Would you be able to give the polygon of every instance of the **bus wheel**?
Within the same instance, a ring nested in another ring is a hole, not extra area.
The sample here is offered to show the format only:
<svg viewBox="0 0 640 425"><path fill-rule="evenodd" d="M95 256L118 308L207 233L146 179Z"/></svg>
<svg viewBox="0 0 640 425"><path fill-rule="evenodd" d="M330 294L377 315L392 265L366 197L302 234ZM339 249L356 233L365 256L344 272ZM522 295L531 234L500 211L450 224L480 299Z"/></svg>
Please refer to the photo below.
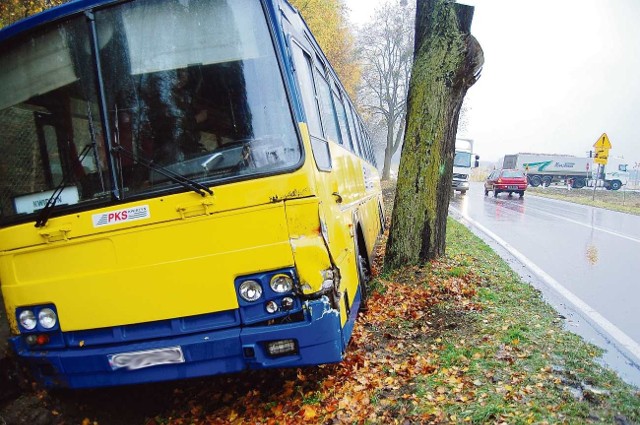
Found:
<svg viewBox="0 0 640 425"><path fill-rule="evenodd" d="M358 277L358 286L361 296L361 300L360 307L361 311L366 311L366 305L369 294L369 285L370 277L368 261L365 253L361 248L361 241L359 235L356 240L356 262Z"/></svg>

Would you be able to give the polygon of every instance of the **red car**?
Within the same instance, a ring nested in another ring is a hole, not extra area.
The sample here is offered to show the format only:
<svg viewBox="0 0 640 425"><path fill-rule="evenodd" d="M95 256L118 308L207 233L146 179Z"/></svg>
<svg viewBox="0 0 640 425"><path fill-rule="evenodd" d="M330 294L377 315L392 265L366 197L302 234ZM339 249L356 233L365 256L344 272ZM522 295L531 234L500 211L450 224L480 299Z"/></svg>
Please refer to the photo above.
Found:
<svg viewBox="0 0 640 425"><path fill-rule="evenodd" d="M494 191L494 198L501 192L508 192L509 197L514 193L518 193L521 199L523 197L528 184L527 179L523 172L515 169L503 169L499 170L494 170L488 177L485 182L485 196L488 196L489 191Z"/></svg>

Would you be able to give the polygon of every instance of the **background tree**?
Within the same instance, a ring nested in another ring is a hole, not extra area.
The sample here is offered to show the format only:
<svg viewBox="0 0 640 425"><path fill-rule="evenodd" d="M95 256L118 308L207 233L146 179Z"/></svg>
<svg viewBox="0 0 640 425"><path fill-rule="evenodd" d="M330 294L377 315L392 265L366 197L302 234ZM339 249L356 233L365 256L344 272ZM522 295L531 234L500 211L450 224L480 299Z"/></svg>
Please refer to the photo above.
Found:
<svg viewBox="0 0 640 425"><path fill-rule="evenodd" d="M0 0L0 28L7 26L19 20L39 12L45 9L64 3L69 0Z"/></svg>
<svg viewBox="0 0 640 425"><path fill-rule="evenodd" d="M373 128L381 128L385 129L384 146L384 163L382 171L382 180L389 179L392 159L400 146L404 135L406 108L406 101L412 64L415 9L404 0L388 0L374 11L372 20L363 26L358 38L358 58L362 66L362 81L359 93L361 105Z"/></svg>
<svg viewBox="0 0 640 425"><path fill-rule="evenodd" d="M451 192L453 159L458 121L464 97L469 87L477 81L484 58L480 45L470 33L474 7L454 3L450 0L417 0L415 55L409 92L407 126L402 153L391 225L385 256L385 269L390 270L402 265L421 263L443 255L445 250L446 220Z"/></svg>
<svg viewBox="0 0 640 425"><path fill-rule="evenodd" d="M360 69L354 58L354 37L348 24L347 9L342 0L289 0L299 10L347 91L351 98L355 100L356 88L360 78Z"/></svg>

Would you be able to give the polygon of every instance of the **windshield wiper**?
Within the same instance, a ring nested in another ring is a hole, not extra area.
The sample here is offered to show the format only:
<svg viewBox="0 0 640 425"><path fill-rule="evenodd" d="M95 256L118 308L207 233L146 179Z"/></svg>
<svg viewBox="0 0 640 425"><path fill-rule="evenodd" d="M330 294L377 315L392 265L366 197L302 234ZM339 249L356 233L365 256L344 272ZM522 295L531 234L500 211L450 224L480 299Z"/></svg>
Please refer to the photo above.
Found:
<svg viewBox="0 0 640 425"><path fill-rule="evenodd" d="M158 172L172 181L181 185L195 192L204 197L207 193L213 196L213 191L208 187L186 177L171 170L156 164L154 162L138 156L119 145L115 145L111 150L112 153L123 154L152 171Z"/></svg>
<svg viewBox="0 0 640 425"><path fill-rule="evenodd" d="M63 177L61 181L57 187L56 187L44 206L40 211L36 219L35 226L36 228L43 227L47 222L59 196L66 187L69 182L68 176L72 173L63 173ZM92 149L94 145L88 144L83 149L78 156L78 160L82 162L88 153L90 149Z"/></svg>

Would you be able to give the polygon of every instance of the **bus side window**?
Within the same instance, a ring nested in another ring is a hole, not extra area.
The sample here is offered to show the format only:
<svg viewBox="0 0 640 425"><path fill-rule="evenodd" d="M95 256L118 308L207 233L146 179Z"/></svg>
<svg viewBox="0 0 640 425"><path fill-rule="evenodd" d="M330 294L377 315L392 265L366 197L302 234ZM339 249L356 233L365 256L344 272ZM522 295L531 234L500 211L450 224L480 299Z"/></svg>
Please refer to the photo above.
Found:
<svg viewBox="0 0 640 425"><path fill-rule="evenodd" d="M311 67L313 66L309 54L308 56L296 42L291 43L296 73L306 117L308 129L310 134L313 155L318 169L323 170L330 170L332 166L330 152L328 145L324 137L320 116L318 98L316 94Z"/></svg>
<svg viewBox="0 0 640 425"><path fill-rule="evenodd" d="M363 137L362 143L363 157L366 161L370 162L369 145L369 137L365 130L363 125L362 129Z"/></svg>
<svg viewBox="0 0 640 425"><path fill-rule="evenodd" d="M355 146L357 142L356 135L357 131L355 125L351 111L351 107L348 101L345 98L345 113L347 121L350 134L351 145L349 147L352 152L355 152Z"/></svg>
<svg viewBox="0 0 640 425"><path fill-rule="evenodd" d="M327 80L324 74L324 70L319 69L318 64L314 68L314 80L321 108L321 116L324 130L328 140L331 140L337 143L342 143L340 138L338 125L332 99L331 89Z"/></svg>
<svg viewBox="0 0 640 425"><path fill-rule="evenodd" d="M363 125L360 122L362 136L360 145L362 153L362 157L363 159L368 160L368 135L365 130Z"/></svg>
<svg viewBox="0 0 640 425"><path fill-rule="evenodd" d="M375 164L375 160L373 155L372 142L370 137L368 133L366 133L366 135L367 149L369 162Z"/></svg>
<svg viewBox="0 0 640 425"><path fill-rule="evenodd" d="M365 133L366 153L367 160L372 163L374 162L373 159L371 143L371 140L368 134L369 133Z"/></svg>
<svg viewBox="0 0 640 425"><path fill-rule="evenodd" d="M375 156L373 147L373 143L369 137L369 140L370 158L372 164L377 167L377 164Z"/></svg>
<svg viewBox="0 0 640 425"><path fill-rule="evenodd" d="M348 127L345 108L340 96L339 92L334 91L333 96L334 105L335 105L337 113L339 126L341 132L342 140L349 150L353 150L351 139L349 132Z"/></svg>
<svg viewBox="0 0 640 425"><path fill-rule="evenodd" d="M347 106L347 115L349 122L350 129L352 134L352 149L355 154L359 156L358 143L358 139L360 135L358 126L357 119L354 114L351 104L347 102L346 108Z"/></svg>

